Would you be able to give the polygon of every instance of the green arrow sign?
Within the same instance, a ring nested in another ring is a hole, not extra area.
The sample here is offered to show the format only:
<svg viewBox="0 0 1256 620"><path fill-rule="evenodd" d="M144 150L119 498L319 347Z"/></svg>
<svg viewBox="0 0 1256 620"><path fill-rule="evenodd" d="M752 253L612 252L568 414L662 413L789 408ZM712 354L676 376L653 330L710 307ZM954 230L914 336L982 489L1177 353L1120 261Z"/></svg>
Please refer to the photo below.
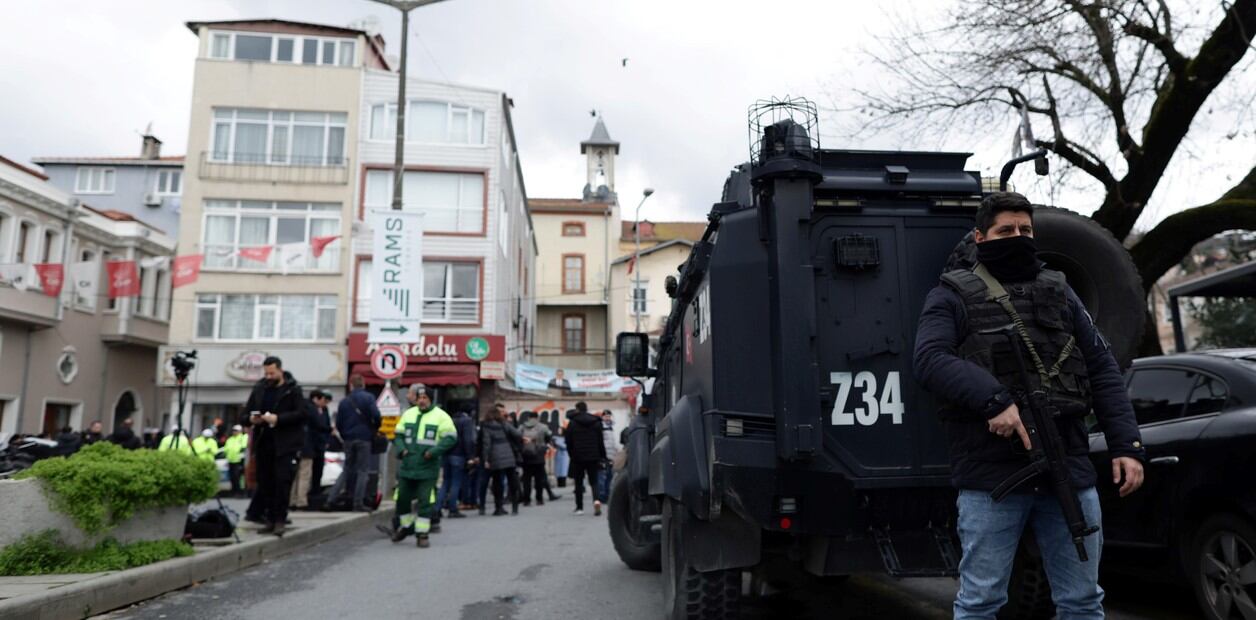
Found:
<svg viewBox="0 0 1256 620"><path fill-rule="evenodd" d="M409 330L403 325L400 325L392 327L383 327L378 331L385 332L391 332L395 333L399 335L403 335Z"/></svg>

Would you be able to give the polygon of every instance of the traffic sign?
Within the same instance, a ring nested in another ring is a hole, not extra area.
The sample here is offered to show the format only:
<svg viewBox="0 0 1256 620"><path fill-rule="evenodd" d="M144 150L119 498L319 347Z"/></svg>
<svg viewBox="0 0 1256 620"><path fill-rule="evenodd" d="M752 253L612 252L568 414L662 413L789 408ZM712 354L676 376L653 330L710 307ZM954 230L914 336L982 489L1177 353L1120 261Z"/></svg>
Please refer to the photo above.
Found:
<svg viewBox="0 0 1256 620"><path fill-rule="evenodd" d="M407 358L404 352L400 347L393 345L382 345L371 355L371 368L375 375L381 379L386 380L395 379L403 374L407 365Z"/></svg>
<svg viewBox="0 0 1256 620"><path fill-rule="evenodd" d="M390 382L384 388L377 400L377 406L382 417L395 417L401 415L401 405L395 393L392 389Z"/></svg>
<svg viewBox="0 0 1256 620"><path fill-rule="evenodd" d="M423 214L419 212L384 210L374 210L371 214L373 237L371 292L368 341L380 343L418 343L420 336L420 323L423 306L423 267L422 258Z"/></svg>

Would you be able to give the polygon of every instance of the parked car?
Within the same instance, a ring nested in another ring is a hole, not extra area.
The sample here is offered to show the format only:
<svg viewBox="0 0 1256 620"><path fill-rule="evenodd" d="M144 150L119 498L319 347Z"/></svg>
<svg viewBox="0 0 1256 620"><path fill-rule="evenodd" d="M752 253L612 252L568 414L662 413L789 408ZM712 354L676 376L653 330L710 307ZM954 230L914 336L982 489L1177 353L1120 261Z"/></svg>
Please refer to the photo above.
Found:
<svg viewBox="0 0 1256 620"><path fill-rule="evenodd" d="M1256 348L1170 355L1135 360L1125 378L1147 453L1146 477L1142 490L1121 499L1109 475L1111 467L1103 434L1090 435L1091 458L1100 474L1098 489L1103 510L1104 553L1103 568L1148 577L1166 578L1191 585L1204 616L1216 620L1256 616Z"/></svg>
<svg viewBox="0 0 1256 620"><path fill-rule="evenodd" d="M321 486L326 489L333 485L343 469L344 454L340 452L326 452L324 459L325 463L320 482ZM228 465L226 459L219 458L215 462L218 473L218 487L221 492L231 490Z"/></svg>

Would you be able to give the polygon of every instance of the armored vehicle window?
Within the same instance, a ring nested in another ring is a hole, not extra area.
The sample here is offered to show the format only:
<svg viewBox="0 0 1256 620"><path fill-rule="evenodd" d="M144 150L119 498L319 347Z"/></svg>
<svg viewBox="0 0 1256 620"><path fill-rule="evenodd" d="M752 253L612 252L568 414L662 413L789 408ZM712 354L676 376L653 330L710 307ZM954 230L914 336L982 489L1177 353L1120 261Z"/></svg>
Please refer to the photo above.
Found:
<svg viewBox="0 0 1256 620"><path fill-rule="evenodd" d="M1182 416L1186 400L1195 384L1197 374L1186 370L1162 368L1134 370L1129 383L1128 392L1140 425L1175 419Z"/></svg>

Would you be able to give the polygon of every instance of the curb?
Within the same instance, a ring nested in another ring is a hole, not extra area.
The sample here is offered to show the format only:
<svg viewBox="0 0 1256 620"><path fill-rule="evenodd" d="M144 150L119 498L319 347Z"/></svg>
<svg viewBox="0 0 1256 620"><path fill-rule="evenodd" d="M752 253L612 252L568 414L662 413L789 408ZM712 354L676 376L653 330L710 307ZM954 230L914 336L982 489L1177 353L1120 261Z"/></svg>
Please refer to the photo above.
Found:
<svg viewBox="0 0 1256 620"><path fill-rule="evenodd" d="M389 520L393 513L388 502L372 513L354 516L333 523L292 530L282 538L268 538L200 551L194 556L163 561L140 567L111 573L37 593L0 601L0 618L20 620L56 620L79 619L121 608L217 577L236 572L274 558L298 551L335 538L355 530Z"/></svg>

